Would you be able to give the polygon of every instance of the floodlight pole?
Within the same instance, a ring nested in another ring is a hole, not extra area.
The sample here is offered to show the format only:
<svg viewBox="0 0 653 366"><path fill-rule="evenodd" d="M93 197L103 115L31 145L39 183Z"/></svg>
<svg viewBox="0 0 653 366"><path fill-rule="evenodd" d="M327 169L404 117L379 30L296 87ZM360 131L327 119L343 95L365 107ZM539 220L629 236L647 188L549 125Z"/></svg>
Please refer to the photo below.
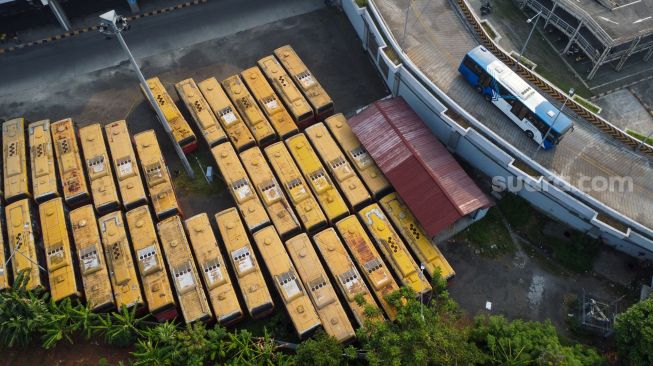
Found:
<svg viewBox="0 0 653 366"><path fill-rule="evenodd" d="M535 21L523 46L518 56L517 62L513 65L513 72L517 67L517 66L521 61L523 54L524 53L533 33L539 20L539 19L542 12L541 9L536 15L528 19L526 22L530 24L535 18Z"/></svg>
<svg viewBox="0 0 653 366"><path fill-rule="evenodd" d="M147 98L155 111L159 121L167 134L171 140L173 146L185 169L187 174L190 178L194 178L194 172L184 153L178 143L174 138L166 117L156 101L154 96L151 91L142 72L133 55L127 45L121 33L123 29L118 27L117 20L120 18L114 9L100 16L102 23L108 26L103 32L102 28L99 30L106 34L115 35L128 57L133 68L136 73ZM125 24L123 19L123 24Z"/></svg>

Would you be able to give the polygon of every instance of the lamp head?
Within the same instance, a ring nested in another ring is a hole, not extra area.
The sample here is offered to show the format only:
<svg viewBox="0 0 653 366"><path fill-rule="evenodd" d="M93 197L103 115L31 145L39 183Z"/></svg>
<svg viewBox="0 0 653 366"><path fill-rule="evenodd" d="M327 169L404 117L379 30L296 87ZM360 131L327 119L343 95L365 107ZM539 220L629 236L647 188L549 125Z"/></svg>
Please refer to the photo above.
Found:
<svg viewBox="0 0 653 366"><path fill-rule="evenodd" d="M115 10L111 10L99 16L103 24L114 25L115 25L117 20L118 16Z"/></svg>

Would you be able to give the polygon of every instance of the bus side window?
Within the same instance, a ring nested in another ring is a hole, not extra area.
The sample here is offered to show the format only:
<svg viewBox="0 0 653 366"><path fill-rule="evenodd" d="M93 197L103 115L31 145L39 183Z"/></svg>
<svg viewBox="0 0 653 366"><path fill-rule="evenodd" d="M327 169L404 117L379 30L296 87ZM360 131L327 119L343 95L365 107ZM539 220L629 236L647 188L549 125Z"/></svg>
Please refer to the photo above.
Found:
<svg viewBox="0 0 653 366"><path fill-rule="evenodd" d="M545 136L544 135L548 129L548 125L541 120L538 116L534 116L533 121L534 126L541 132L543 136Z"/></svg>
<svg viewBox="0 0 653 366"><path fill-rule="evenodd" d="M478 75L479 73L477 69L478 69L478 65L468 57L466 56L463 61L463 65L467 67L470 70Z"/></svg>

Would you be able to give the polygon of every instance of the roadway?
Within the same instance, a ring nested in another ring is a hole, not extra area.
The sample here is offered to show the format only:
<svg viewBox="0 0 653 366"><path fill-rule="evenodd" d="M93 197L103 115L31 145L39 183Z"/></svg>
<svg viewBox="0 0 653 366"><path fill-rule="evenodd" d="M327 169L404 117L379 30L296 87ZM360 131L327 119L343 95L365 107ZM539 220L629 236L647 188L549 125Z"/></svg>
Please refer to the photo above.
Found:
<svg viewBox="0 0 653 366"><path fill-rule="evenodd" d="M404 38L404 48L408 56L434 83L479 120L526 154L577 187L614 209L648 227L653 229L653 173L650 160L610 138L582 119L576 118L575 130L568 134L554 150L536 152L538 146L495 107L483 99L458 73L457 68L464 55L478 44L458 16L448 0L426 0L414 1L409 11L405 37L403 37L405 16L409 0L374 0L382 16L399 43ZM632 177L634 192L599 191L580 185L586 178L612 179L616 177Z"/></svg>

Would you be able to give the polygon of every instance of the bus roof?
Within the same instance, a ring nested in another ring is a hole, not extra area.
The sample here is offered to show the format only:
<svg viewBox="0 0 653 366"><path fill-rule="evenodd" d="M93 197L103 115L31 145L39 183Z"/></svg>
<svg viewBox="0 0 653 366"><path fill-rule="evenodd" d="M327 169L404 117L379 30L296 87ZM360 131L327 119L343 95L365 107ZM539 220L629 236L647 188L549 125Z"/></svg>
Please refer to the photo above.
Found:
<svg viewBox="0 0 653 366"><path fill-rule="evenodd" d="M567 132L572 127L573 123L569 117L562 112L558 117L558 109L531 86L522 78L496 57L488 50L483 46L480 45L469 51L467 55L491 75L505 87L511 91L514 95L528 107L543 121L552 127L551 132L561 135Z"/></svg>

